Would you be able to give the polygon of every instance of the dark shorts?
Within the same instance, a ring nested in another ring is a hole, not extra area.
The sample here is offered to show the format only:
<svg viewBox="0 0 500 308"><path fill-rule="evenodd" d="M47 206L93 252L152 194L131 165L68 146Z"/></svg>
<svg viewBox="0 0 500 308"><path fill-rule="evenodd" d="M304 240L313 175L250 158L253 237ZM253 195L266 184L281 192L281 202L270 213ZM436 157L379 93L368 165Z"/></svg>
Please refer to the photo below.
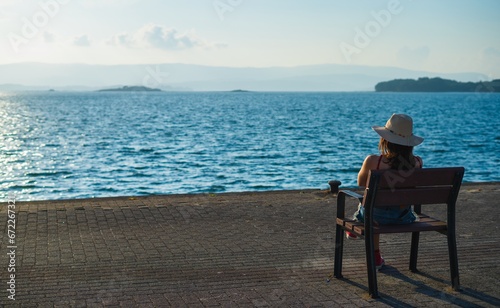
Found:
<svg viewBox="0 0 500 308"><path fill-rule="evenodd" d="M396 224L408 224L414 222L417 218L413 211L411 206L403 208L397 207L378 208L374 208L373 214L373 218L376 223L381 225ZM364 207L360 204L357 211L355 213L353 218L360 222L364 222Z"/></svg>

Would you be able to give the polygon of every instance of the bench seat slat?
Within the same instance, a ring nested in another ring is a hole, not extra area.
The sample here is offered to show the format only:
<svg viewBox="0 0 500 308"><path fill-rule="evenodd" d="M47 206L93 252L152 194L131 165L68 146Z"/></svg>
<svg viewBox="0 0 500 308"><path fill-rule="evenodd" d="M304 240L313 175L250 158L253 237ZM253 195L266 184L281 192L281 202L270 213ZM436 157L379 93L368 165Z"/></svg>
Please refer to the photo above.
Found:
<svg viewBox="0 0 500 308"><path fill-rule="evenodd" d="M443 221L430 217L424 214L419 215L419 220L409 224L396 225L392 225L374 226L374 234L393 233L405 233L409 232L432 231L447 231L447 223ZM346 219L337 218L337 224L341 225L348 231L354 232L363 236L364 234L364 224L360 222L350 219L344 218Z"/></svg>

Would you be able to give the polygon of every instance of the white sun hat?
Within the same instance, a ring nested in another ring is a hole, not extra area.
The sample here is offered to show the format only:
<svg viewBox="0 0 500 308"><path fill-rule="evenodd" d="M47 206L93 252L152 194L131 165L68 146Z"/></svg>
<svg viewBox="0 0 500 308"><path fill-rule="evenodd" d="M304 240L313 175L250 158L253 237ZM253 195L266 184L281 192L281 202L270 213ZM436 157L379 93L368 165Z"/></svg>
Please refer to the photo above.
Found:
<svg viewBox="0 0 500 308"><path fill-rule="evenodd" d="M422 143L424 139L420 137L413 134L413 121L411 117L407 115L403 114L393 114L387 122L385 126L373 126L372 129L376 132L383 138L388 141L392 143L407 146L414 146L418 145Z"/></svg>

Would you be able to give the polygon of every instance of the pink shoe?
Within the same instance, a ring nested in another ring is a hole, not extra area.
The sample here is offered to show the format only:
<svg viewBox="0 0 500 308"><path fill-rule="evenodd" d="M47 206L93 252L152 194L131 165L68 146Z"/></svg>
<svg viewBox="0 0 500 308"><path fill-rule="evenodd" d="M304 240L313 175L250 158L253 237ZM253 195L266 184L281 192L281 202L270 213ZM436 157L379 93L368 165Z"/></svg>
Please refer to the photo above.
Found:
<svg viewBox="0 0 500 308"><path fill-rule="evenodd" d="M376 250L375 253L375 265L377 270L379 270L384 266L385 262L379 250Z"/></svg>
<svg viewBox="0 0 500 308"><path fill-rule="evenodd" d="M346 237L347 239L358 240L359 238L354 234L348 231L345 231Z"/></svg>

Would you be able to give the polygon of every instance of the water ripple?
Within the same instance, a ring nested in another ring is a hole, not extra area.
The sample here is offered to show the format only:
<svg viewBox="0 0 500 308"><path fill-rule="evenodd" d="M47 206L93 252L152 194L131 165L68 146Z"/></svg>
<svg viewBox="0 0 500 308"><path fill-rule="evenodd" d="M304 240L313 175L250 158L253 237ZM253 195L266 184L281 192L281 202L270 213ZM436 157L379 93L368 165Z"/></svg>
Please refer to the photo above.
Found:
<svg viewBox="0 0 500 308"><path fill-rule="evenodd" d="M1 194L16 193L19 200L35 200L134 195L318 188L326 188L329 180L338 178L347 186L355 186L357 173L366 155L377 152L378 136L369 128L373 125L382 125L393 112L405 112L413 116L417 134L425 137L425 142L415 152L424 158L426 167L461 165L466 167L465 181L499 181L499 160L500 95L473 95L454 93L245 93L151 93L136 95L125 93L32 93L5 94L0 101L0 112L3 120L0 126L0 166L4 175L0 183Z"/></svg>

